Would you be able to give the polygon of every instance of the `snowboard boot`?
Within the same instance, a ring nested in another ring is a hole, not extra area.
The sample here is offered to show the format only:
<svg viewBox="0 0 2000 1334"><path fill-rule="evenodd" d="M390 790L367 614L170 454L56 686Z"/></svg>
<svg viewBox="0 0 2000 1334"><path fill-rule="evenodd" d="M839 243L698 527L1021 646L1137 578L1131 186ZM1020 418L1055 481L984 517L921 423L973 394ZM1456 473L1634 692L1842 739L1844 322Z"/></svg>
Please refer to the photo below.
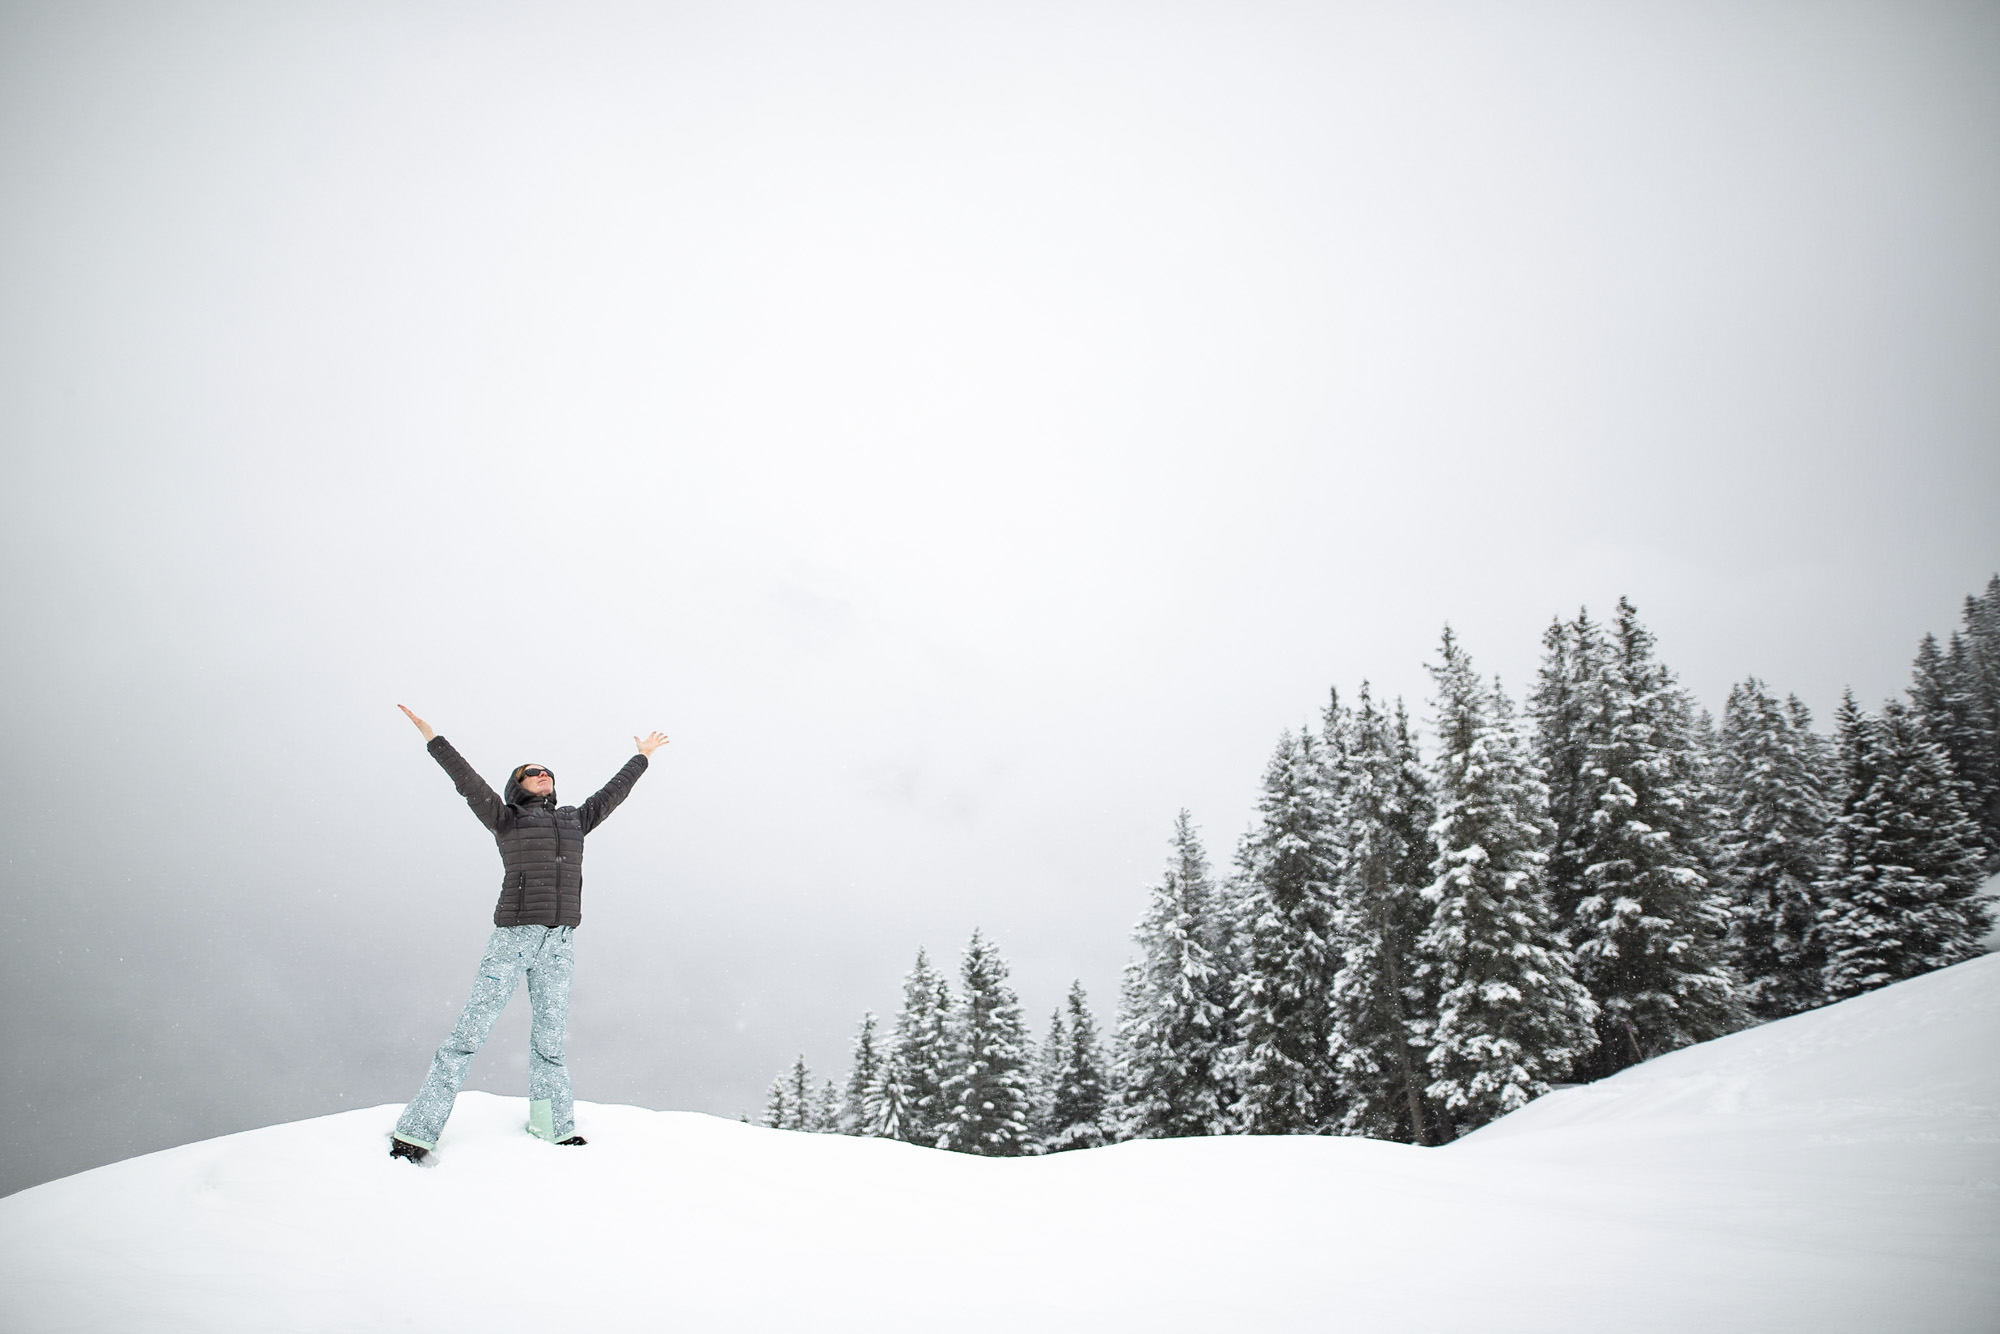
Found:
<svg viewBox="0 0 2000 1334"><path fill-rule="evenodd" d="M560 1146L582 1146L587 1144L586 1139L580 1135L573 1135L565 1139L555 1142Z"/></svg>
<svg viewBox="0 0 2000 1334"><path fill-rule="evenodd" d="M401 1158L420 1165L428 1151L421 1146L399 1139L393 1139L389 1152L391 1158Z"/></svg>

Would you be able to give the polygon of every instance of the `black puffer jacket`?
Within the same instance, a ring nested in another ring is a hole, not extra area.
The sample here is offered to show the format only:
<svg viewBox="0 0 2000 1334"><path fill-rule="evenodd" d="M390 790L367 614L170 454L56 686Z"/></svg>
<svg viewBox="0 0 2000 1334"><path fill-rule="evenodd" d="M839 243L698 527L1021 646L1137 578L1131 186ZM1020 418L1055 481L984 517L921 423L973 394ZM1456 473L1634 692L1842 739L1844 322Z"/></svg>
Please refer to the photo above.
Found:
<svg viewBox="0 0 2000 1334"><path fill-rule="evenodd" d="M622 802L648 765L647 757L636 753L603 788L579 806L557 806L555 794L536 798L510 780L503 801L442 736L435 736L426 746L484 825L493 832L503 860L503 882L494 915L495 926L580 926L584 838Z"/></svg>

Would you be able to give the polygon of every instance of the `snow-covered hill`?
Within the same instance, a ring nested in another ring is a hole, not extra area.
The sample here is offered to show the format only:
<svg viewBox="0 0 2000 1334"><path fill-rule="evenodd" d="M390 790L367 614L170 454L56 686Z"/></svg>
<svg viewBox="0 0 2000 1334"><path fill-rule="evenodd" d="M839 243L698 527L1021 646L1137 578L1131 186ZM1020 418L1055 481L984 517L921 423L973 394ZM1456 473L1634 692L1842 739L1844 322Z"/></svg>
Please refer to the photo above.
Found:
<svg viewBox="0 0 2000 1334"><path fill-rule="evenodd" d="M979 1160L886 1142L773 1132L697 1115L579 1103L584 1150L553 1149L523 1134L523 1102L465 1095L430 1170L387 1159L388 1106L228 1136L108 1166L0 1199L0 1327L7 1331L576 1330L1001 1330L1760 1331L1972 1331L2000 1329L2000 958L1988 957L1823 1010L1668 1056L1599 1084L1558 1093L1443 1150L1332 1138L1247 1138L1139 1143L1039 1160Z"/></svg>

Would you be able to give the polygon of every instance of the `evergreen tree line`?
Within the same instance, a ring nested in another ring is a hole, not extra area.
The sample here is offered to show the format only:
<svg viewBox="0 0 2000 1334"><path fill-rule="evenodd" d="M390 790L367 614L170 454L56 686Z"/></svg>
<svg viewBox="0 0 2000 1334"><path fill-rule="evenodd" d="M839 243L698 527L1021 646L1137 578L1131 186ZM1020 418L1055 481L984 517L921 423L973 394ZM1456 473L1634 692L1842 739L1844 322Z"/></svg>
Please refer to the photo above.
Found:
<svg viewBox="0 0 2000 1334"><path fill-rule="evenodd" d="M767 1125L884 1137L991 1156L1051 1152L1125 1139L1237 1133L1339 1133L1438 1145L1523 1105L1559 1083L1597 1079L1661 1053L1972 958L1991 924L1979 884L2000 862L2000 576L1994 577L1946 644L1923 640L1907 697L1866 712L1847 694L1826 737L1795 695L1781 701L1754 677L1732 688L1719 726L1681 689L1628 600L1606 626L1584 613L1547 629L1541 666L1521 706L1478 672L1448 627L1432 665L1427 758L1403 703L1331 696L1317 726L1282 735L1265 771L1255 821L1240 839L1228 874L1216 875L1188 812L1178 814L1166 869L1138 925L1108 1051L1078 984L1035 1044L996 948L975 931L954 991L920 950L891 1032L864 1017L845 1087L814 1088L803 1058L772 1086Z"/></svg>
<svg viewBox="0 0 2000 1334"><path fill-rule="evenodd" d="M865 1014L855 1039L844 1090L829 1079L816 1091L803 1055L771 1084L763 1124L784 1129L883 1137L990 1156L1011 1156L1101 1145L1111 1142L1104 1047L1080 983L1074 984L1040 1044L1033 1042L1018 998L1008 982L1009 969L992 943L976 930L963 956L957 993L920 950L904 985L904 1004L892 1031L884 1034L874 1013Z"/></svg>

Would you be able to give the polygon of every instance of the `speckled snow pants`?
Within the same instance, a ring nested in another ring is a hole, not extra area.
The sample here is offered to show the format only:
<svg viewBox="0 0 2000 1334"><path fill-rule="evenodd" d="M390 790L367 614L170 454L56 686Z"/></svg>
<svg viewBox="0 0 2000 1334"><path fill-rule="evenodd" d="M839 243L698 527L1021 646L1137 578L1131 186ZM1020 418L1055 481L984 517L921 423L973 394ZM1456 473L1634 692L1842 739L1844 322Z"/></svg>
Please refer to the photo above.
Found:
<svg viewBox="0 0 2000 1334"><path fill-rule="evenodd" d="M527 979L531 1013L529 1072L529 1130L547 1140L562 1140L574 1133L571 1081L563 1058L573 964L572 927L521 926L495 928L484 951L470 996L452 1032L436 1052L426 1080L397 1123L395 1137L428 1149L434 1148L448 1118L469 1065L524 975Z"/></svg>

